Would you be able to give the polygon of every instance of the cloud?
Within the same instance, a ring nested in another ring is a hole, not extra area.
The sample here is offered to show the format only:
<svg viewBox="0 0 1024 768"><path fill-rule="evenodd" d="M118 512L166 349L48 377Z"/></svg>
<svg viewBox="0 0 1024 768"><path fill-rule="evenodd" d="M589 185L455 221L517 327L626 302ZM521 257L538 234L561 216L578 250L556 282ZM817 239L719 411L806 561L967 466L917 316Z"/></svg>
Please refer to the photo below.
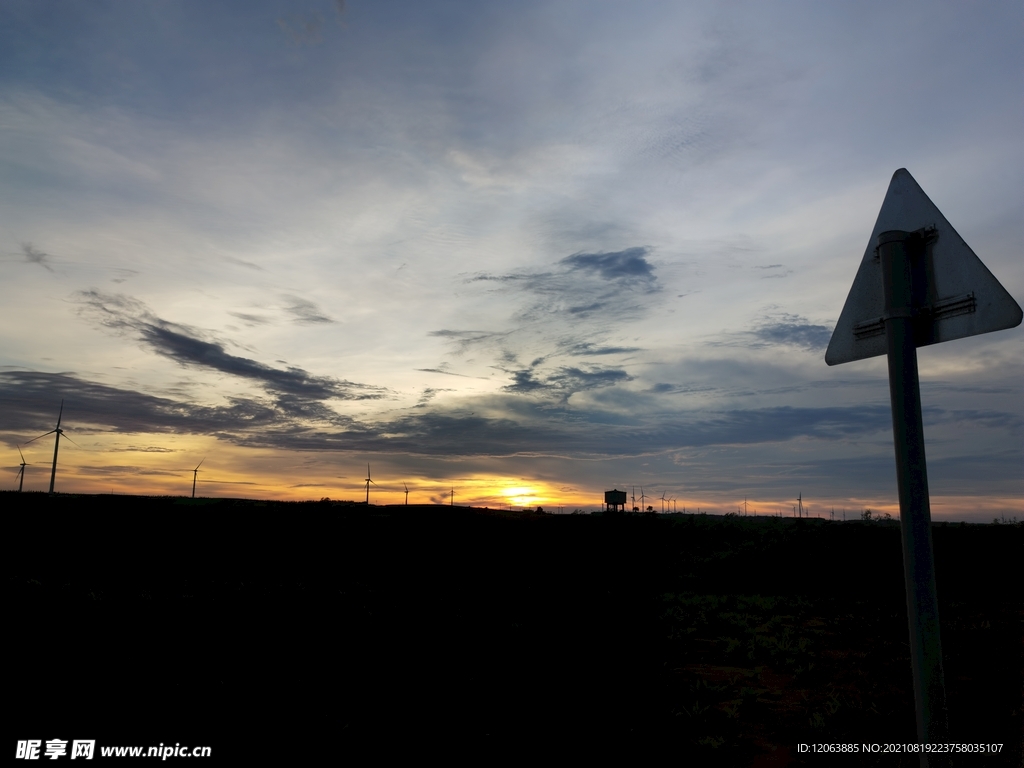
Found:
<svg viewBox="0 0 1024 768"><path fill-rule="evenodd" d="M78 291L74 296L83 308L83 313L105 327L132 334L151 350L184 366L210 369L254 382L276 396L280 407L294 410L298 414L330 418L329 410L315 402L334 398L348 400L378 399L384 397L385 389L311 374L298 367L283 369L273 368L257 361L228 353L222 342L200 338L201 332L194 328L166 321L154 315L142 302L124 295L108 295L95 290Z"/></svg>
<svg viewBox="0 0 1024 768"><path fill-rule="evenodd" d="M610 418L607 413L567 407L566 403L516 394L497 394L461 401L457 410L438 407L433 403L379 421L361 421L335 415L331 421L317 420L254 398L237 398L222 406L204 406L179 398L157 397L130 389L105 386L68 373L0 371L0 428L12 446L20 435L39 433L51 427L61 398L65 398L64 423L81 433L104 432L208 435L241 446L283 450L369 452L450 460L477 457L548 457L621 459L631 457L669 456L681 450L715 451L760 445L783 460L775 474L793 465L775 446L797 439L822 441L822 447L801 461L822 476L841 471L843 461L827 455L824 443L853 445L891 434L891 416L888 403L860 404L844 407L776 407L732 410L694 410ZM528 372L540 390L603 387L623 379L616 371L562 369L547 377ZM951 422L966 415L931 407L926 414L927 423ZM994 425L1012 415L993 411L984 414ZM1008 452L1004 464L1010 465L1018 452ZM824 469L833 460L840 469Z"/></svg>
<svg viewBox="0 0 1024 768"><path fill-rule="evenodd" d="M593 367L587 370L576 367L561 367L540 379L535 374L536 367L543 362L542 358L533 362L529 368L507 371L512 377L513 381L502 389L508 393L525 394L544 392L557 395L564 400L569 398L574 393L586 390L606 387L633 380L624 370Z"/></svg>
<svg viewBox="0 0 1024 768"><path fill-rule="evenodd" d="M454 343L456 356L463 354L472 346L497 342L508 336L510 332L494 332L470 330L459 330L443 329L429 332L428 336L447 339Z"/></svg>
<svg viewBox="0 0 1024 768"><path fill-rule="evenodd" d="M575 253L560 260L555 264L562 267L560 271L537 272L521 272L496 275L481 273L467 279L466 282L487 281L501 282L513 285L521 285L524 289L543 293L563 290L571 285L564 278L596 277L603 281L625 285L642 284L651 289L657 280L653 266L647 259L649 247L632 247L619 252Z"/></svg>
<svg viewBox="0 0 1024 768"><path fill-rule="evenodd" d="M445 392L456 391L449 388L441 388L425 387L421 393L420 398L416 405L414 407L419 408L423 408L440 392Z"/></svg>
<svg viewBox="0 0 1024 768"><path fill-rule="evenodd" d="M284 299L290 303L284 309L294 316L296 324L309 324L334 323L337 321L322 313L314 303L298 297L290 296L286 296Z"/></svg>
<svg viewBox="0 0 1024 768"><path fill-rule="evenodd" d="M444 329L432 331L429 335L451 341L460 355L472 347L490 348L496 358L493 367L509 375L512 379L502 390L510 394L546 394L565 400L576 392L610 386L633 379L626 371L612 368L567 366L543 372L537 368L544 359L558 356L587 357L627 354L641 351L640 347L603 344L599 340L609 337L612 327L639 317L649 309L647 295L661 290L646 246L610 252L578 252L557 261L549 271L527 270L502 274L478 273L464 278L466 285L496 284L502 297L511 297L516 306L510 318L513 327L506 331L492 331ZM519 357L536 357L541 356L528 366L518 365Z"/></svg>
<svg viewBox="0 0 1024 768"><path fill-rule="evenodd" d="M125 282L132 277L139 274L139 271L125 268L118 268L113 271L119 276L111 279L111 282L118 284Z"/></svg>
<svg viewBox="0 0 1024 768"><path fill-rule="evenodd" d="M423 368L419 369L414 369L418 371L435 373L466 378L484 378L482 377L476 377L445 370L439 368Z"/></svg>
<svg viewBox="0 0 1024 768"><path fill-rule="evenodd" d="M0 376L0 401L3 405L0 426L6 432L28 433L52 428L60 401L64 400L63 421L72 428L81 425L91 425L103 431L111 430L126 433L159 433L229 435L238 434L248 429L264 429L280 421L281 413L267 404L255 400L233 399L227 405L210 407L164 397L157 397L129 389L108 386L86 380L69 373L47 373L28 371L1 371Z"/></svg>
<svg viewBox="0 0 1024 768"><path fill-rule="evenodd" d="M833 331L833 327L824 325L815 324L797 315L784 314L766 318L749 331L722 334L720 338L706 342L710 347L736 347L759 348L781 345L799 347L809 351L822 351L827 347Z"/></svg>
<svg viewBox="0 0 1024 768"><path fill-rule="evenodd" d="M261 325L269 323L270 319L266 317L252 314L237 312L229 312L228 314L241 320L250 326Z"/></svg>
<svg viewBox="0 0 1024 768"><path fill-rule="evenodd" d="M134 475L157 476L174 476L183 474L185 470L163 470L146 468L130 465L79 465L76 469L77 474L110 475L125 475L129 474Z"/></svg>
<svg viewBox="0 0 1024 768"><path fill-rule="evenodd" d="M614 308L616 315L624 319L642 308L627 297L633 293L654 293L660 289L653 265L646 259L650 249L643 247L633 247L618 252L576 253L556 262L556 270L498 274L480 273L466 279L467 284L486 282L501 283L502 291L515 290L534 295L535 299L516 314L521 321L561 313L573 316L574 320Z"/></svg>
<svg viewBox="0 0 1024 768"><path fill-rule="evenodd" d="M609 253L577 253L563 259L558 263L567 265L573 270L581 270L596 274L608 281L652 283L656 280L652 266L646 259L648 249L643 247L634 247L622 251Z"/></svg>
<svg viewBox="0 0 1024 768"><path fill-rule="evenodd" d="M796 315L784 315L779 319L766 320L750 334L766 344L783 344L801 347L810 351L823 350L827 347L833 331L833 327L813 324Z"/></svg>
<svg viewBox="0 0 1024 768"><path fill-rule="evenodd" d="M565 342L561 345L562 351L570 355L577 356L595 356L632 353L642 351L640 347L598 346L589 342Z"/></svg>
<svg viewBox="0 0 1024 768"><path fill-rule="evenodd" d="M30 243L22 243L22 251L25 256L26 262L37 264L41 266L49 271L54 272L47 262L50 257L50 255L37 249Z"/></svg>
<svg viewBox="0 0 1024 768"><path fill-rule="evenodd" d="M143 447L137 446L130 446L123 448L108 448L107 452L121 452L144 453L171 453L176 452L175 449L153 446L147 446Z"/></svg>

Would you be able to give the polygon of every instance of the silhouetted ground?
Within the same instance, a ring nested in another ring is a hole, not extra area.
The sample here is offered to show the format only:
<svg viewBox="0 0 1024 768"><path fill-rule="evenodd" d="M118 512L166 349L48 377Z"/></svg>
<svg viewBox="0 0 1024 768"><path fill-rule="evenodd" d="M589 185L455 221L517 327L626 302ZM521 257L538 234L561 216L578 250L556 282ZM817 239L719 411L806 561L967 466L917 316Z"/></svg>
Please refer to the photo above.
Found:
<svg viewBox="0 0 1024 768"><path fill-rule="evenodd" d="M787 519L656 515L557 516L418 506L381 508L344 504L2 493L11 598L9 602L11 739L92 738L105 745L208 744L221 762L335 760L363 752L483 757L527 750L553 737L572 753L627 745L633 750L669 748L683 762L741 766L836 764L841 757L797 754L797 743L909 743L916 740L898 525ZM934 527L951 738L959 742L1004 743L1002 755L962 757L957 766L1021 764L1022 653L1020 568L1024 530L1019 526L939 526ZM856 765L917 766L916 756L857 756Z"/></svg>

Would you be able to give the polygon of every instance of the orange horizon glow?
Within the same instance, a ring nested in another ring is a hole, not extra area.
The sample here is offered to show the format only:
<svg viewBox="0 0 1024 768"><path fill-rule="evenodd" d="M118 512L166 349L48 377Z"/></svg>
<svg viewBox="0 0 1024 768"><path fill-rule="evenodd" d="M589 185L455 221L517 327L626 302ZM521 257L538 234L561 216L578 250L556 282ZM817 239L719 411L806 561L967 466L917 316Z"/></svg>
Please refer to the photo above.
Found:
<svg viewBox="0 0 1024 768"><path fill-rule="evenodd" d="M75 437L76 445L61 441L55 487L57 493L114 494L191 497L193 468L201 462L196 485L196 497L260 499L286 501L334 500L360 502L365 500L365 461L351 454L287 453L269 449L239 447L211 438L171 435L131 435L100 433ZM595 511L602 508L605 488L568 488L552 481L487 473L445 478L412 473L402 476L388 466L396 460L377 455L370 457L374 483L370 489L370 503L379 506L405 504L407 483L409 504L451 505L454 488L454 506L523 509L541 508L549 512ZM938 521L1019 516L1024 504L1021 499L999 497L931 496L932 518ZM829 519L834 508L836 520L857 520L866 508L878 516L900 517L897 500L838 498L804 498L804 507L811 517ZM744 498L726 494L679 495L663 507L665 512L722 514L743 512ZM24 487L25 491L48 491L54 443L44 440L22 446L27 464ZM796 499L784 500L747 496L746 507L748 515L792 517ZM651 494L646 501L659 514L663 509L661 497ZM17 491L16 466L3 486ZM161 443L157 450L144 444Z"/></svg>

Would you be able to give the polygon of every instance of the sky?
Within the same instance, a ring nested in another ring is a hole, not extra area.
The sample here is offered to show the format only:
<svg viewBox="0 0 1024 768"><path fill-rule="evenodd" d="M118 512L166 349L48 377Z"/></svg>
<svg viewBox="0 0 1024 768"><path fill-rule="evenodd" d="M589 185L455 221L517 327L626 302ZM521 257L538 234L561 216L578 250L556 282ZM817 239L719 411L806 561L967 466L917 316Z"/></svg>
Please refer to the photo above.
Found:
<svg viewBox="0 0 1024 768"><path fill-rule="evenodd" d="M1024 298L1024 7L1021 3L761 2L190 2L9 0L0 6L0 414L1 486L15 489L23 451L26 490L48 489L53 434L63 399L57 492L189 494L197 465L197 495L290 499L364 499L368 463L375 502L440 503L591 510L615 487L661 509L790 514L799 494L813 516L898 510L885 357L828 367L823 355L866 247L893 171L904 166L1018 303ZM1024 510L1024 331L1019 327L918 350L933 518L979 521Z"/></svg>

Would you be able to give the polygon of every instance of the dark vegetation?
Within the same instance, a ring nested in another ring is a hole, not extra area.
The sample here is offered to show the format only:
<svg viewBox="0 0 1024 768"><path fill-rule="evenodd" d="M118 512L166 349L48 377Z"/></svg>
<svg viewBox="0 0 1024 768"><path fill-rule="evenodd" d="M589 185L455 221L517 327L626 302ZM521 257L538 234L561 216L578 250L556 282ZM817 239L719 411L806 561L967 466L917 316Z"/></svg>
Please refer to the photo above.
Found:
<svg viewBox="0 0 1024 768"><path fill-rule="evenodd" d="M764 518L616 514L559 516L418 506L378 508L324 501L304 503L3 493L10 592L8 697L14 738L95 738L102 744L207 744L224 763L270 758L293 765L304 755L328 763L358 752L496 756L554 738L573 751L621 745L653 750L667 743L683 762L770 766L843 762L838 756L797 755L797 742L911 742L916 740L898 524ZM1002 756L967 758L969 765L1020 765L1022 673L1021 525L934 527L951 737L958 742L1004 743ZM915 757L859 757L857 765L918 765Z"/></svg>

